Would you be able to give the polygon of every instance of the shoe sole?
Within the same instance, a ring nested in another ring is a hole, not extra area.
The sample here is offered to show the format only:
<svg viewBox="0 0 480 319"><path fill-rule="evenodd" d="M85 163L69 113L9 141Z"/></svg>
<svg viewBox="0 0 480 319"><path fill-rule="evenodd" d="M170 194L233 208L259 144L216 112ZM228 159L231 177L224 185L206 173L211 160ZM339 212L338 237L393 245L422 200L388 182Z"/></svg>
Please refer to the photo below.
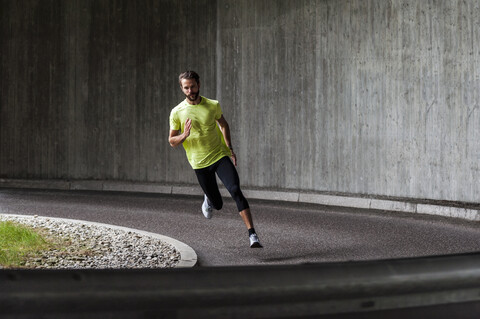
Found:
<svg viewBox="0 0 480 319"><path fill-rule="evenodd" d="M263 246L258 242L254 242L256 243L251 244L250 248L263 248Z"/></svg>

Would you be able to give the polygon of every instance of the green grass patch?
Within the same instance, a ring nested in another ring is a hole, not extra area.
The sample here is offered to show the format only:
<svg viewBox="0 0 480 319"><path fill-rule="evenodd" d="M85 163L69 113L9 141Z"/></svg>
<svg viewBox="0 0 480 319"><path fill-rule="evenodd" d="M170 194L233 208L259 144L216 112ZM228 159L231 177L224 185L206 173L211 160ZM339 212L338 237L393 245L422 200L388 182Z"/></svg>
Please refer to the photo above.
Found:
<svg viewBox="0 0 480 319"><path fill-rule="evenodd" d="M41 255L43 251L50 249L55 245L48 241L33 229L10 221L2 221L0 224L0 265L7 268L11 268L22 267L29 258L34 258Z"/></svg>

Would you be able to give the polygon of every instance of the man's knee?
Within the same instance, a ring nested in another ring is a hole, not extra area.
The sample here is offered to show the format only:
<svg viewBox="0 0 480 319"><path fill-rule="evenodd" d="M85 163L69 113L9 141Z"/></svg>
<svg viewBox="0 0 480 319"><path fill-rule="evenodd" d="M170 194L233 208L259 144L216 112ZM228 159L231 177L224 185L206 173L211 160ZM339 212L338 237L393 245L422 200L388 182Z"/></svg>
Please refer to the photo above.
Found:
<svg viewBox="0 0 480 319"><path fill-rule="evenodd" d="M229 191L231 195L234 199L242 196L242 193L238 184L237 184L230 186Z"/></svg>

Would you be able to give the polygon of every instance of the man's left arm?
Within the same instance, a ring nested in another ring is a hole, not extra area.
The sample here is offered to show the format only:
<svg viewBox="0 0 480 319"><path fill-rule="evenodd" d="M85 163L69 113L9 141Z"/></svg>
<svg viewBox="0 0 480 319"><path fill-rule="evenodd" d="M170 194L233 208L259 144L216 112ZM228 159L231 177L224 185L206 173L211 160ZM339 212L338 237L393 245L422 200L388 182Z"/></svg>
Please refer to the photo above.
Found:
<svg viewBox="0 0 480 319"><path fill-rule="evenodd" d="M228 123L225 119L223 115L221 115L221 116L217 121L217 122L224 137L226 144L229 148L231 152L231 156L233 163L235 166L237 165L236 156L233 150L233 147L231 141L230 131Z"/></svg>

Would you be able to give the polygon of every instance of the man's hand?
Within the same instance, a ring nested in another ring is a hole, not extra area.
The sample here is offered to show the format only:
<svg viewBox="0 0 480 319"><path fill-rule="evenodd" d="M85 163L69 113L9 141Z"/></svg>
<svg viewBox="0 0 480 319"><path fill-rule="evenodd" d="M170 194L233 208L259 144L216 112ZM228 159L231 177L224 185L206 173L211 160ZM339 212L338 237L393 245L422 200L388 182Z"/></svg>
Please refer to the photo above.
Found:
<svg viewBox="0 0 480 319"><path fill-rule="evenodd" d="M231 151L231 158L233 162L234 166L237 166L237 160L236 155L233 150L234 149L230 149Z"/></svg>
<svg viewBox="0 0 480 319"><path fill-rule="evenodd" d="M184 134L183 132L185 139L190 135L191 126L192 124L192 120L188 118L187 119L184 126Z"/></svg>

